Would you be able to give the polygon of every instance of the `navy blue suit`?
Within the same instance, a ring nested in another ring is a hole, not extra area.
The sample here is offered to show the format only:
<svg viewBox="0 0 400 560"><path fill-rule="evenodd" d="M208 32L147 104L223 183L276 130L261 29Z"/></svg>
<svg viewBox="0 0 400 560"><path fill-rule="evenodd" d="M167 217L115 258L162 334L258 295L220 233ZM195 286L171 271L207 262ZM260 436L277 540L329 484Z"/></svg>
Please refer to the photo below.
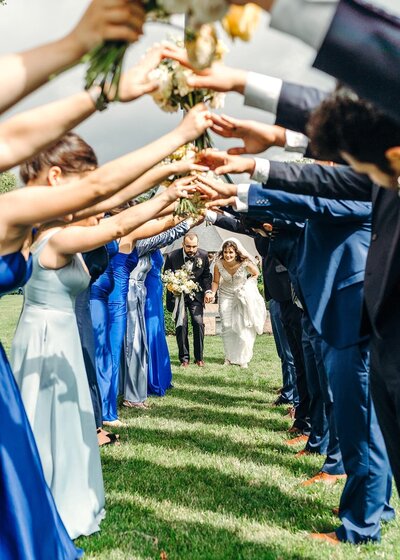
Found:
<svg viewBox="0 0 400 560"><path fill-rule="evenodd" d="M283 218L290 216L294 219L307 219L307 225L298 247L298 276L301 293L315 327L324 339L323 354L333 393L336 420L342 454L348 478L341 498L340 513L342 524L336 532L340 539L356 543L371 539L377 541L380 537L380 518L393 518L393 512L388 504L391 490L391 477L382 436L375 415L369 391L368 342L360 336L361 309L363 294L363 273L370 236L370 220L371 204L367 202L349 202L294 195L253 185L249 192L249 214L257 217L274 215ZM304 166L303 174L309 166Z"/></svg>
<svg viewBox="0 0 400 560"><path fill-rule="evenodd" d="M330 74L353 89L361 96L375 103L394 118L400 121L399 99L400 83L400 19L360 0L341 0L337 11L313 66Z"/></svg>

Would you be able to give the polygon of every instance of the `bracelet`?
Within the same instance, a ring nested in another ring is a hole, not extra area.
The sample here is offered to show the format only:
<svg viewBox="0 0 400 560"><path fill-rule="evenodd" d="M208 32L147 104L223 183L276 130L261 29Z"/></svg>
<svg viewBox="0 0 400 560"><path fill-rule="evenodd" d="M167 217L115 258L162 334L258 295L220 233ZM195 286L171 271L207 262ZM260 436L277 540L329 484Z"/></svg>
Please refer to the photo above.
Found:
<svg viewBox="0 0 400 560"><path fill-rule="evenodd" d="M95 109L101 112L107 109L109 101L105 94L100 86L92 86L86 90L90 97L95 107Z"/></svg>

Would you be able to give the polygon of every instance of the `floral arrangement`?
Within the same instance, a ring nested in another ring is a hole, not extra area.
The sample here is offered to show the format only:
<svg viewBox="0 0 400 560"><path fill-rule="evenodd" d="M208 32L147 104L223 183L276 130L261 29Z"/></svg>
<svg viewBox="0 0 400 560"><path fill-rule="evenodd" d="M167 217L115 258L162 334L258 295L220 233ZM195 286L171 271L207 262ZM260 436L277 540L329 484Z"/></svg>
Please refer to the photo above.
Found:
<svg viewBox="0 0 400 560"><path fill-rule="evenodd" d="M188 295L192 300L196 292L200 290L199 284L193 280L192 271L185 265L180 269L175 271L169 270L165 271L161 276L162 280L165 285L167 290L175 296Z"/></svg>
<svg viewBox="0 0 400 560"><path fill-rule="evenodd" d="M216 92L208 88L196 89L188 84L188 79L193 75L193 71L183 66L177 61L170 59L163 59L158 67L149 73L149 80L158 82L159 87L152 95L154 100L163 111L170 112L175 112L180 109L184 110L188 110L198 103L201 102L209 103L210 107L214 109L222 108L224 106L225 94ZM224 54L227 50L221 41L217 41L213 62L221 60ZM177 39L173 39L174 44L179 47L184 47L182 40ZM172 44L169 40L165 45Z"/></svg>

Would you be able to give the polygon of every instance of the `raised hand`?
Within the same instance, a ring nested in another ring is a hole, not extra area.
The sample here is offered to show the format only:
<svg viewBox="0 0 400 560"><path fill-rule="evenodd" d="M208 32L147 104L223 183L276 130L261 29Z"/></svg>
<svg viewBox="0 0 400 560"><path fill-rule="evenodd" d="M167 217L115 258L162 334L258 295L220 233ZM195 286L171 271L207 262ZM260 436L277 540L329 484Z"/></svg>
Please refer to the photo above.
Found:
<svg viewBox="0 0 400 560"><path fill-rule="evenodd" d="M137 41L143 32L143 26L145 18L145 13L142 4L140 0L92 0L80 21L68 36L75 44L77 48L80 48L82 55L106 40L118 40L132 42Z"/></svg>
<svg viewBox="0 0 400 560"><path fill-rule="evenodd" d="M186 50L172 45L166 45L163 51L163 58L170 58L179 62L183 65L193 70L194 75L188 78L188 84L195 88L208 88L220 92L224 92L235 91L243 94L246 83L247 76L247 72L243 70L229 67L221 63L214 63L211 67L199 72L191 66L187 56Z"/></svg>
<svg viewBox="0 0 400 560"><path fill-rule="evenodd" d="M197 190L195 185L193 183L193 176L188 176L176 180L162 193L168 197L170 202L174 202L181 198L189 198Z"/></svg>
<svg viewBox="0 0 400 560"><path fill-rule="evenodd" d="M228 154L236 155L243 154L256 154L264 151L272 146L285 146L285 129L275 125L270 125L251 120L242 120L223 115L212 114L213 125L211 128L215 133L226 138L239 138L243 140L244 146L229 148Z"/></svg>
<svg viewBox="0 0 400 560"><path fill-rule="evenodd" d="M194 184L199 192L203 193L208 200L213 201L220 198L229 198L237 196L237 185L214 180L207 177L199 176L194 179Z"/></svg>
<svg viewBox="0 0 400 560"><path fill-rule="evenodd" d="M177 129L182 135L183 140L183 144L193 141L203 134L208 128L212 126L213 122L210 117L210 113L207 107L204 103L200 103L191 108L181 122Z"/></svg>
<svg viewBox="0 0 400 560"><path fill-rule="evenodd" d="M215 172L216 175L222 175L232 173L234 174L239 173L246 173L253 174L255 166L255 160L252 158L245 158L238 156L231 155L227 152L213 149L206 149L199 153L196 158L197 162L208 167Z"/></svg>
<svg viewBox="0 0 400 560"><path fill-rule="evenodd" d="M165 167L172 169L170 175L177 175L181 176L191 174L196 174L196 172L205 172L209 171L209 167L198 163L193 159L188 160L182 160L174 162Z"/></svg>
<svg viewBox="0 0 400 560"><path fill-rule="evenodd" d="M150 93L156 90L158 86L157 81L150 81L148 78L149 73L159 65L163 57L164 46L156 45L147 51L147 52L138 63L122 75L119 86L119 100L123 102L131 101L140 97L145 94Z"/></svg>

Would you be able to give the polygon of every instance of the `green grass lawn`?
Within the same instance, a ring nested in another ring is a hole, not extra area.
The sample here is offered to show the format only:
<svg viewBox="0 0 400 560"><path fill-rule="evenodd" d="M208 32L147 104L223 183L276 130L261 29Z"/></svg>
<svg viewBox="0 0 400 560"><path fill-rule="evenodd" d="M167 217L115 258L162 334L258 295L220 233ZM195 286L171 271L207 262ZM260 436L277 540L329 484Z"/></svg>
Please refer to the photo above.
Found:
<svg viewBox="0 0 400 560"><path fill-rule="evenodd" d="M317 457L294 458L295 450L283 445L290 422L284 417L285 407L271 407L280 380L280 371L272 337L262 336L257 339L254 358L248 370L222 366L223 356L221 338L207 337L205 347L206 368L191 366L183 371L178 368L176 346L173 337L169 340L174 370L174 387L165 398L150 398L152 407L149 411L121 410L121 417L128 425L120 430L122 445L101 449L107 502L107 516L98 535L77 540L77 544L85 549L85 558L107 560L159 559L164 560L240 560L259 559L266 560L385 559L394 560L400 558L399 524L395 521L383 527L383 544L356 547L351 545L331 546L310 541L308 531L332 531L338 524L330 509L338 505L342 484L329 488L319 485L304 489L298 484L317 472L322 460ZM8 348L19 312L21 297L9 296L0 300L0 337Z"/></svg>

